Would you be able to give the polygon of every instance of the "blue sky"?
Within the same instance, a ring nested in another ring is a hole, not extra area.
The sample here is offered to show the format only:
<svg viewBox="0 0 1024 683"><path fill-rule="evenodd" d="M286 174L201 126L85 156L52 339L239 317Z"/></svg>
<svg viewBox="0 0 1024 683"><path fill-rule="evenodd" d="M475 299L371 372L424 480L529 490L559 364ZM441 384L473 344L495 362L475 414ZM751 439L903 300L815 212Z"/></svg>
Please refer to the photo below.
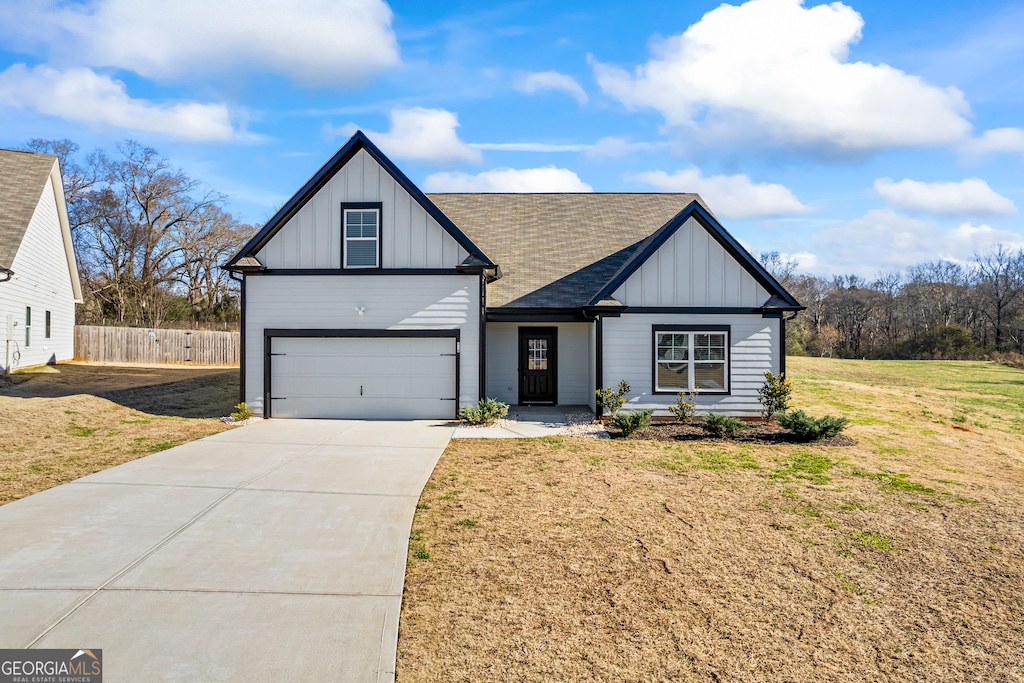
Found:
<svg viewBox="0 0 1024 683"><path fill-rule="evenodd" d="M797 257L804 272L872 275L935 259L963 260L995 244L1024 245L1024 2L949 2L752 0L748 2L452 2L357 0L38 0L33 2L0 0L0 146L18 147L31 137L70 138L88 150L131 138L154 147L210 188L226 194L228 209L247 222L262 223L358 128L365 130L425 191L699 191L729 230L754 251L777 250Z"/></svg>

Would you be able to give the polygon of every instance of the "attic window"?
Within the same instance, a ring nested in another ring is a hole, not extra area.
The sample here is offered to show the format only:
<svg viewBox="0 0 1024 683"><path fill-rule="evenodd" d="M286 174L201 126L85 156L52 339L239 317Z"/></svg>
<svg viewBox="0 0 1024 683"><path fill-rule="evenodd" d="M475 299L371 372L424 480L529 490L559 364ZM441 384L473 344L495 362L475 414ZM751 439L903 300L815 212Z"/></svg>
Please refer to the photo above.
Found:
<svg viewBox="0 0 1024 683"><path fill-rule="evenodd" d="M380 268L380 208L347 208L343 210L344 220L344 234L343 261L345 269L374 268Z"/></svg>

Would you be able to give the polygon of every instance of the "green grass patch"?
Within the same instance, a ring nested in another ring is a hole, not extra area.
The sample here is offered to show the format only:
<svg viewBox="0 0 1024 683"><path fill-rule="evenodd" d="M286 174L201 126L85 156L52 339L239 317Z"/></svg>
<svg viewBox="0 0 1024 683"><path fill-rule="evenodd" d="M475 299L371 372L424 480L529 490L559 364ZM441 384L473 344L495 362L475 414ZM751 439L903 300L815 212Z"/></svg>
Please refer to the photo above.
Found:
<svg viewBox="0 0 1024 683"><path fill-rule="evenodd" d="M734 451L726 449L706 448L694 448L678 446L664 446L662 456L639 464L643 467L673 471L692 469L699 469L717 471L723 471L749 469L756 469L760 467L748 448L740 448Z"/></svg>
<svg viewBox="0 0 1024 683"><path fill-rule="evenodd" d="M456 523L463 528L472 529L478 527L479 520L475 518L464 518Z"/></svg>
<svg viewBox="0 0 1024 683"><path fill-rule="evenodd" d="M831 478L826 474L839 463L823 454L811 452L797 452L790 459L774 470L770 476L774 480L789 481L795 478L810 481L815 484L826 484L831 482Z"/></svg>
<svg viewBox="0 0 1024 683"><path fill-rule="evenodd" d="M896 550L894 539L883 534L874 532L855 532L850 535L854 540L864 547L889 552L895 552Z"/></svg>
<svg viewBox="0 0 1024 683"><path fill-rule="evenodd" d="M92 436L100 428L91 428L73 424L68 427L68 433L73 436L84 437Z"/></svg>

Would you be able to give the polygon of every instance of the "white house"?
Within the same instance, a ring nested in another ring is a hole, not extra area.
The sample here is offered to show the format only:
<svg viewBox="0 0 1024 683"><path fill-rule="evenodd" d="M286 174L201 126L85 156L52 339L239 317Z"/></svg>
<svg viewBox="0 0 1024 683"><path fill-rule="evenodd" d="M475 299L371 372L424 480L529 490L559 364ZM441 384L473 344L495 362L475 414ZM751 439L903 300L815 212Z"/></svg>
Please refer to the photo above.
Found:
<svg viewBox="0 0 1024 683"><path fill-rule="evenodd" d="M594 404L596 387L631 383L630 406L666 409L681 391L697 390L700 408L740 416L758 414L757 392L767 372L785 369L785 315L803 308L721 225L696 195L651 193L489 194L424 194L359 131L281 209L226 266L242 275L242 399L268 417L444 418L488 395L513 404Z"/></svg>
<svg viewBox="0 0 1024 683"><path fill-rule="evenodd" d="M72 359L74 354L75 305L83 300L65 203L58 161L56 156L0 149L0 338L4 342L0 350L0 370L14 369Z"/></svg>

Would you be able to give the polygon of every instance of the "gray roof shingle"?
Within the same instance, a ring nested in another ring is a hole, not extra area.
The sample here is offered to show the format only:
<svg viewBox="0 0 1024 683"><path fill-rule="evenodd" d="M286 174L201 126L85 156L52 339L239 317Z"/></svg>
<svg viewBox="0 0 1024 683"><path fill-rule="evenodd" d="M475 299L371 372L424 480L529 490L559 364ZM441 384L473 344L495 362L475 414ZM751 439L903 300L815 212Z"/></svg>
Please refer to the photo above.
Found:
<svg viewBox="0 0 1024 683"><path fill-rule="evenodd" d="M471 240L501 268L503 277L487 287L488 308L577 308L586 305L601 289L645 240L695 200L701 202L697 194L677 193L558 193L512 194L473 193L469 194L428 194L429 199Z"/></svg>
<svg viewBox="0 0 1024 683"><path fill-rule="evenodd" d="M0 266L10 267L20 246L28 225L39 202L50 173L57 159L51 155L0 149Z"/></svg>

